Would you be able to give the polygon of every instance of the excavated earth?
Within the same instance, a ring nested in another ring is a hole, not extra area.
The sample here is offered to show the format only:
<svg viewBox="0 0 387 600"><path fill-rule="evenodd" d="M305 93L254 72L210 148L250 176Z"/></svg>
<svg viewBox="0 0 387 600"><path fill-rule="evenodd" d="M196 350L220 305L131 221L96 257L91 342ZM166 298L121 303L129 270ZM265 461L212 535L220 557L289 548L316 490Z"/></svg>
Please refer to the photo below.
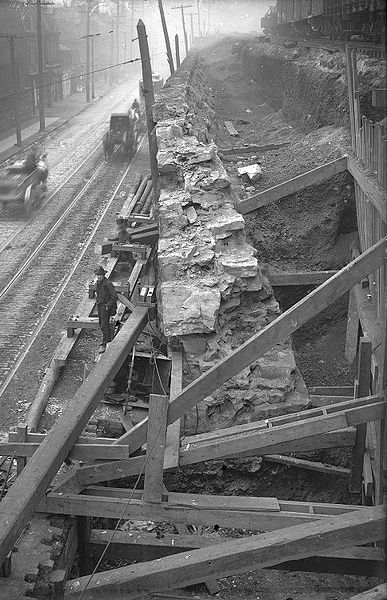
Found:
<svg viewBox="0 0 387 600"><path fill-rule="evenodd" d="M158 97L153 114L157 124L162 190L159 206L160 222L159 270L161 319L170 344L183 348L185 357L184 382L189 382L313 289L304 287L271 288L267 271L294 271L339 269L349 261L349 249L357 231L352 178L345 173L244 216L242 225L233 209L235 202L344 155L349 150L348 115L343 57L299 55L253 43L238 53L233 53L234 40L229 39L186 59L178 73L171 77ZM352 385L357 365L348 365L343 357L348 300L345 296L300 329L291 340L275 348L209 396L185 422L185 431L189 433L222 427L309 407L307 385ZM260 459L245 461L215 461L166 476L166 485L170 490L237 495L276 496L280 499L360 504L360 496L348 493L348 482L344 479L266 463ZM374 584L374 579L308 573L260 571L222 580L221 598L259 598L263 600L312 600L343 599ZM350 455L344 448L297 455L337 466L350 467ZM385 74L371 61L360 67L364 71L362 103L367 104L367 83L380 80ZM259 162L263 177L254 185L239 178L237 168ZM221 153L224 148L254 144L267 147L257 155ZM275 81L284 64L291 74L300 76L302 86L283 74ZM232 120L240 135L231 138L223 123ZM234 255L239 251L239 266L232 270L229 259L230 246ZM189 313L178 314L182 304ZM231 535L242 535L248 532L234 531Z"/></svg>

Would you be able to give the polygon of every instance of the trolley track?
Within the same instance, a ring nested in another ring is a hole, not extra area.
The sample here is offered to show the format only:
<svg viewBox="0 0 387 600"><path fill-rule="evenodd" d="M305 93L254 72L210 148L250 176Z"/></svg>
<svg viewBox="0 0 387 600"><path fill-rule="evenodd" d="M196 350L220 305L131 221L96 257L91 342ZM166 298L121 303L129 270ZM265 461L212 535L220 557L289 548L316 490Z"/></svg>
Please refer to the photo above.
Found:
<svg viewBox="0 0 387 600"><path fill-rule="evenodd" d="M0 409L3 403L1 398L46 322L91 243L103 218L115 199L126 195L130 186L130 177L128 177L132 163L128 165L109 163L109 169L105 168L105 162L99 166L93 177L55 225L55 231L51 230L41 242L38 249L29 257L28 265L22 265L14 279L13 283L0 293L0 312L4 315L0 327Z"/></svg>

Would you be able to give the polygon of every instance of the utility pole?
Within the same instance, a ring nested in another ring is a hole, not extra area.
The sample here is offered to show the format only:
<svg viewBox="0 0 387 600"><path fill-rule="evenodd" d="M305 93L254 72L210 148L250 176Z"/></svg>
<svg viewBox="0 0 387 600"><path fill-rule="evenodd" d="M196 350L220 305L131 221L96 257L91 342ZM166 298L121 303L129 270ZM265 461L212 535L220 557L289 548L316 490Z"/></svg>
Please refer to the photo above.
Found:
<svg viewBox="0 0 387 600"><path fill-rule="evenodd" d="M4 38L9 40L10 46L10 58L11 62L12 78L14 97L14 114L16 133L16 144L20 147L22 147L22 141L20 124L19 111L19 103L20 99L19 94L19 86L17 68L15 56L15 38L20 38L23 36L18 36L14 34L7 34L5 35L0 35L0 38Z"/></svg>
<svg viewBox="0 0 387 600"><path fill-rule="evenodd" d="M177 33L175 36L175 46L176 60L176 64L177 68L179 68L181 63L180 62L180 58L179 41L179 37Z"/></svg>
<svg viewBox="0 0 387 600"><path fill-rule="evenodd" d="M86 47L86 67L85 82L86 98L86 102L89 103L90 101L90 70L91 72L90 63L90 14L88 2L87 1L86 8L86 33L85 37Z"/></svg>
<svg viewBox="0 0 387 600"><path fill-rule="evenodd" d="M168 61L169 65L170 73L173 74L174 70L174 66L170 42L167 28L162 0L158 0L159 9L165 41L167 56Z"/></svg>
<svg viewBox="0 0 387 600"><path fill-rule="evenodd" d="M193 19L194 13L190 13L190 17L191 33L191 46L193 45L194 41L194 34Z"/></svg>
<svg viewBox="0 0 387 600"><path fill-rule="evenodd" d="M208 0L208 35L210 35L211 23L211 15L210 0Z"/></svg>
<svg viewBox="0 0 387 600"><path fill-rule="evenodd" d="M191 5L181 5L176 7L172 7L172 9L179 9L181 10L182 24L184 37L186 56L188 53L188 40L186 28L185 23L184 12L184 8L188 8L193 6Z"/></svg>
<svg viewBox="0 0 387 600"><path fill-rule="evenodd" d="M145 25L140 18L137 25L137 29L142 67L143 94L144 96L147 122L147 128L151 171L153 187L153 196L155 204L158 198L158 175L157 152L157 141L156 137L155 124L153 120L152 109L154 101L154 96L151 64L150 60L149 49Z"/></svg>
<svg viewBox="0 0 387 600"><path fill-rule="evenodd" d="M201 37L201 31L200 14L200 0L197 0L197 7L198 25L198 36Z"/></svg>
<svg viewBox="0 0 387 600"><path fill-rule="evenodd" d="M120 14L119 5L119 0L117 0L116 22L116 64L117 66L115 71L116 73L116 80L118 84L119 74L119 23Z"/></svg>
<svg viewBox="0 0 387 600"><path fill-rule="evenodd" d="M131 0L131 8L130 27L130 60L134 59L133 58L133 47L134 27L134 0Z"/></svg>
<svg viewBox="0 0 387 600"><path fill-rule="evenodd" d="M95 95L94 76L95 65L94 54L94 37L100 36L102 34L100 33L90 34L91 42L91 99L95 99Z"/></svg>
<svg viewBox="0 0 387 600"><path fill-rule="evenodd" d="M44 94L44 84L43 61L42 34L41 5L41 0L37 0L37 38L38 60L38 96L39 112L40 128L40 132L45 132L45 117Z"/></svg>
<svg viewBox="0 0 387 600"><path fill-rule="evenodd" d="M114 52L114 41L113 37L114 29L113 31L114 24L112 20L112 29L108 32L111 36L110 41L110 59L109 80L109 86L112 87L113 85L113 72Z"/></svg>

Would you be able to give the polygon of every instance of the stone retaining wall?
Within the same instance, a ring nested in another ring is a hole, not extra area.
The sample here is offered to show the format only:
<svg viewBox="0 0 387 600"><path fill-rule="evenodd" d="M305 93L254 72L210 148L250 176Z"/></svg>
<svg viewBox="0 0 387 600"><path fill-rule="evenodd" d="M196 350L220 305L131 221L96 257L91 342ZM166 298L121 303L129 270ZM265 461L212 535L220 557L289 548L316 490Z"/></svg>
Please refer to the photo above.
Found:
<svg viewBox="0 0 387 600"><path fill-rule="evenodd" d="M158 161L161 178L161 191L159 203L160 235L158 253L159 287L159 316L163 331L171 345L185 348L185 384L197 377L279 315L279 308L268 280L264 274L256 252L246 239L244 218L234 209L234 197L229 178L217 153L217 148L210 136L210 128L215 116L211 104L211 90L201 69L198 57L191 55L168 81L158 96L154 108L154 119L157 124ZM191 433L233 425L305 408L308 403L307 391L297 370L291 348L285 343L275 347L257 362L252 355L251 365L205 400L186 420L186 431Z"/></svg>

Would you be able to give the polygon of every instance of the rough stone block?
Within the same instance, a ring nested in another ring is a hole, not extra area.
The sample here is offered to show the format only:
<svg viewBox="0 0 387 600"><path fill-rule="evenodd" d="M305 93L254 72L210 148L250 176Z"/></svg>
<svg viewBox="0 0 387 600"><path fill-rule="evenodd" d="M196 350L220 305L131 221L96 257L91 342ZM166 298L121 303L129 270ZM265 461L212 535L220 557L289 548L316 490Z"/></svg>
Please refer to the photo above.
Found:
<svg viewBox="0 0 387 600"><path fill-rule="evenodd" d="M242 216L233 209L223 209L215 214L211 220L207 222L207 227L215 237L217 239L221 239L230 236L233 232L243 230L245 226L245 222Z"/></svg>
<svg viewBox="0 0 387 600"><path fill-rule="evenodd" d="M164 332L167 336L177 336L201 333L207 333L214 330L216 319L216 314L220 305L220 294L218 289L205 287L205 282L196 281L192 284L179 284L176 282L162 282L161 287L162 313Z"/></svg>
<svg viewBox="0 0 387 600"><path fill-rule="evenodd" d="M197 189L210 190L220 190L230 186L230 179L219 158L216 155L211 162L201 164L197 166L186 169L184 175L184 182L185 190L193 191Z"/></svg>

